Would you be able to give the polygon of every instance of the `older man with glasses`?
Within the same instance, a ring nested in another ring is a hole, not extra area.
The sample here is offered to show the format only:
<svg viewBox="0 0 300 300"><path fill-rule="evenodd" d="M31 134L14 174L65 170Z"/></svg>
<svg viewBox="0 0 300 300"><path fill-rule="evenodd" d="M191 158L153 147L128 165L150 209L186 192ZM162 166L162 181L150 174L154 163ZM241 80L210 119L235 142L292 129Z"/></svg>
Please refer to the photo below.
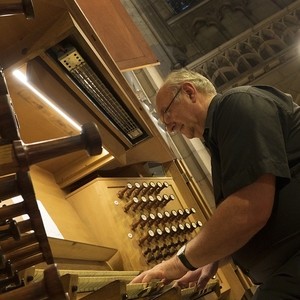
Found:
<svg viewBox="0 0 300 300"><path fill-rule="evenodd" d="M195 282L201 289L216 272L220 261L229 256L254 283L260 285L253 299L300 299L300 220L299 216L300 206L300 107L294 103L291 96L269 86L248 86L233 88L222 95L218 94L210 81L196 72L182 69L171 73L166 79L156 98L156 108L161 120L169 132L177 131L189 138L202 138L210 152L211 158L214 195L217 208L197 236L185 245L171 258L140 274L131 283L148 282L153 279L161 279L165 284L177 279L176 285L183 287Z"/></svg>

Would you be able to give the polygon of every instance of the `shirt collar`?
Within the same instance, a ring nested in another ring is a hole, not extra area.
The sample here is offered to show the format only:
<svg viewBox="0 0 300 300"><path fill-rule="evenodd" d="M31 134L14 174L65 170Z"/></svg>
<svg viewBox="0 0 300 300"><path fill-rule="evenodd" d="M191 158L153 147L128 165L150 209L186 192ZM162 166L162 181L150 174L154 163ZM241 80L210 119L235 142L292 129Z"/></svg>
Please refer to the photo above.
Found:
<svg viewBox="0 0 300 300"><path fill-rule="evenodd" d="M220 94L216 94L211 101L209 106L208 108L207 115L205 123L205 127L203 135L204 140L207 142L208 140L210 128L212 127L213 114L215 110L216 104L217 106L218 101L221 97L222 95Z"/></svg>

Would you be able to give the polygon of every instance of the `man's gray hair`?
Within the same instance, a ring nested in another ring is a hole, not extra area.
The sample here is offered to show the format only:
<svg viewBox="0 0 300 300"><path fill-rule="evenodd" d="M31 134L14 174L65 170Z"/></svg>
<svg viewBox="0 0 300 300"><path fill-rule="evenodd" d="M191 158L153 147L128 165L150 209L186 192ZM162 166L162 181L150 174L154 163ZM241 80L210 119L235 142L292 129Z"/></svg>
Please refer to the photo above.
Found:
<svg viewBox="0 0 300 300"><path fill-rule="evenodd" d="M196 72L191 70L183 69L179 69L181 70L176 70L171 72L166 78L163 85L170 88L174 93L177 91L179 86L184 82L189 81L187 82L192 82L196 88L200 93L206 94L210 94L214 95L217 93L215 88L213 84L207 78Z"/></svg>

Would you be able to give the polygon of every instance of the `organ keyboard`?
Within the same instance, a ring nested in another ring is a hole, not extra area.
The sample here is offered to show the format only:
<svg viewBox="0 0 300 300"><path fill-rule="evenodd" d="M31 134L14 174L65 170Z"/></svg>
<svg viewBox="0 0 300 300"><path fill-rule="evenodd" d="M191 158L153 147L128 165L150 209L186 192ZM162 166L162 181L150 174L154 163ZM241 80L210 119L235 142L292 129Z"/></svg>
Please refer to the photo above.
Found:
<svg viewBox="0 0 300 300"><path fill-rule="evenodd" d="M130 284L131 280L141 272L137 271L100 271L78 270L61 270L59 271L66 291L69 291L69 296L71 300L82 299L93 299L92 297L97 295L97 297L102 293L104 298L96 298L94 299L109 299L113 300L122 299L141 299L146 300L155 299L194 300L219 299L220 293L220 284L218 279L211 279L203 290L199 290L195 287L193 287L182 289L173 287L173 283L164 286L160 281L153 281L148 284L144 283ZM42 269L34 269L34 281L38 281L42 279L44 270ZM174 293L173 298L162 298ZM115 292L117 288L118 293Z"/></svg>

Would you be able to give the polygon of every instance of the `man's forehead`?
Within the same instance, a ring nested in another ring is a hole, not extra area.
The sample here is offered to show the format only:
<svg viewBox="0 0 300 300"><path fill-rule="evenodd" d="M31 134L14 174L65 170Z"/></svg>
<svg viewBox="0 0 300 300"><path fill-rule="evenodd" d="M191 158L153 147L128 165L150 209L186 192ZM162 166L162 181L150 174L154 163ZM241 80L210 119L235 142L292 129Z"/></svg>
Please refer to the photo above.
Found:
<svg viewBox="0 0 300 300"><path fill-rule="evenodd" d="M161 101L162 100L163 100L165 92L165 90L162 86L162 89L161 87L157 93L156 98L156 102L160 103Z"/></svg>
<svg viewBox="0 0 300 300"><path fill-rule="evenodd" d="M160 89L157 94L156 97L155 103L157 112L161 114L163 113L168 104L169 99L170 97L168 91L165 89Z"/></svg>
<svg viewBox="0 0 300 300"><path fill-rule="evenodd" d="M159 104L164 104L166 102L167 104L167 99L171 97L172 95L171 90L167 88L164 86L162 87L161 87L157 94L156 99L158 103L159 101Z"/></svg>

